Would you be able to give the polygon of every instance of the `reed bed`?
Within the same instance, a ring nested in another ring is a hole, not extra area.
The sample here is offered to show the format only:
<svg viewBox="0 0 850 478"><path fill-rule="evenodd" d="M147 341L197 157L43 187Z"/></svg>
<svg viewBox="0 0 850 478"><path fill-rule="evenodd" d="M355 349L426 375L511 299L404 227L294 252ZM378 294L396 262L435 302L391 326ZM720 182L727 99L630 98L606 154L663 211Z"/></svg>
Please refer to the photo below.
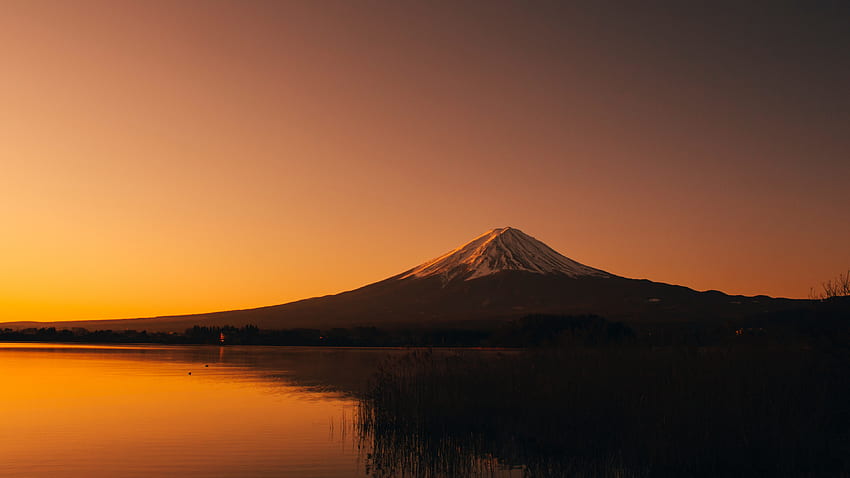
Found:
<svg viewBox="0 0 850 478"><path fill-rule="evenodd" d="M376 476L453 477L486 476L499 469L517 468L517 476L797 476L846 475L850 467L850 365L846 350L814 350L781 346L698 348L605 347L498 353L431 351L417 351L385 363L373 379L368 393L363 397L357 422L370 473Z"/></svg>

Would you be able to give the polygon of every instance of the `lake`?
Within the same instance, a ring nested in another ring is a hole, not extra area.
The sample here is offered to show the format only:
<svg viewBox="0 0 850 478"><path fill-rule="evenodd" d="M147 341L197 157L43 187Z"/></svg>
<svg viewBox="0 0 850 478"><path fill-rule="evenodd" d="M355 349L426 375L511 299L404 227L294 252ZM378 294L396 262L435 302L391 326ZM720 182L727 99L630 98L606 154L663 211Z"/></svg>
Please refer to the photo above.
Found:
<svg viewBox="0 0 850 478"><path fill-rule="evenodd" d="M390 476L394 473L369 467L369 442L356 434L357 395L387 355L407 353L401 350L270 347L61 345L57 344L0 344L0 368L4 377L0 402L3 417L0 426L0 476L57 477L171 476L190 477L270 476L325 477ZM519 476L517 471L501 470L501 476Z"/></svg>
<svg viewBox="0 0 850 478"><path fill-rule="evenodd" d="M0 364L4 378L0 405L4 415L0 440L0 473L4 476L309 476L321 477L362 476L364 467L345 421L351 421L355 404L346 387L357 386L386 352L361 350L328 350L252 347L76 346L72 345L0 344Z"/></svg>
<svg viewBox="0 0 850 478"><path fill-rule="evenodd" d="M0 477L381 477L470 478L491 477L801 476L848 476L850 382L846 380L850 356L837 349L817 350L796 347L670 348L586 348L528 351L365 349L319 347L0 344L0 368L4 377L0 402Z"/></svg>

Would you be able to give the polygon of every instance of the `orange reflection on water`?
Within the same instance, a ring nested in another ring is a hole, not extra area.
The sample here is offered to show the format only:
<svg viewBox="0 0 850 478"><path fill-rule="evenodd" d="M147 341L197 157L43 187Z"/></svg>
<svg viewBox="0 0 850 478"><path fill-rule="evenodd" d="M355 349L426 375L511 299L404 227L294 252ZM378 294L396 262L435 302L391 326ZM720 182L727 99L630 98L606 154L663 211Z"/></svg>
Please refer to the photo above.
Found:
<svg viewBox="0 0 850 478"><path fill-rule="evenodd" d="M262 476L309 470L312 476L351 476L358 471L354 450L330 435L331 426L352 403L334 394L312 392L282 379L269 378L269 372L223 363L218 348L116 347L74 347L41 345L7 346L0 343L0 366L5 374L0 390L0 409L4 410L0 440L0 475L41 476Z"/></svg>

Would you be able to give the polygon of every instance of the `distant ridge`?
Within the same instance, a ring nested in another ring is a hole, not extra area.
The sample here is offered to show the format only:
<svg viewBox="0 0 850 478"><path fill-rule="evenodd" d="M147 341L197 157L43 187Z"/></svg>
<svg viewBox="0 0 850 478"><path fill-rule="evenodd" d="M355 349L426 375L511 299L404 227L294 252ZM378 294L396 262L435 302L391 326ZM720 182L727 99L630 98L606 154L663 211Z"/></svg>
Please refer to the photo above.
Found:
<svg viewBox="0 0 850 478"><path fill-rule="evenodd" d="M719 321L801 306L811 301L756 297L732 296L716 291L699 292L689 288L644 280L628 279L582 264L559 253L540 241L513 227L503 227L490 230L448 253L384 280L348 292L259 308L190 315L132 319L38 323L34 322L8 322L0 327L17 328L42 327L164 331L181 331L193 326L254 325L268 329L352 327L365 326L396 327L450 327L487 326L533 313L574 314L597 314L611 319L627 321Z"/></svg>

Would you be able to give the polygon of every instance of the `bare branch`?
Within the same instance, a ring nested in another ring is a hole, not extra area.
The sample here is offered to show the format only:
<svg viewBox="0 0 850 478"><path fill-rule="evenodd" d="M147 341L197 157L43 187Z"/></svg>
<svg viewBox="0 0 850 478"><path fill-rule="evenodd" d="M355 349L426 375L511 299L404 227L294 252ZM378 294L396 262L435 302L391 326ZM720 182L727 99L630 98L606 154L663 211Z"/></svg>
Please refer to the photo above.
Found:
<svg viewBox="0 0 850 478"><path fill-rule="evenodd" d="M836 278L822 283L822 288L823 292L819 294L815 294L813 290L810 290L810 297L814 299L822 299L820 300L836 297L845 297L850 296L850 269L846 272L840 275Z"/></svg>

